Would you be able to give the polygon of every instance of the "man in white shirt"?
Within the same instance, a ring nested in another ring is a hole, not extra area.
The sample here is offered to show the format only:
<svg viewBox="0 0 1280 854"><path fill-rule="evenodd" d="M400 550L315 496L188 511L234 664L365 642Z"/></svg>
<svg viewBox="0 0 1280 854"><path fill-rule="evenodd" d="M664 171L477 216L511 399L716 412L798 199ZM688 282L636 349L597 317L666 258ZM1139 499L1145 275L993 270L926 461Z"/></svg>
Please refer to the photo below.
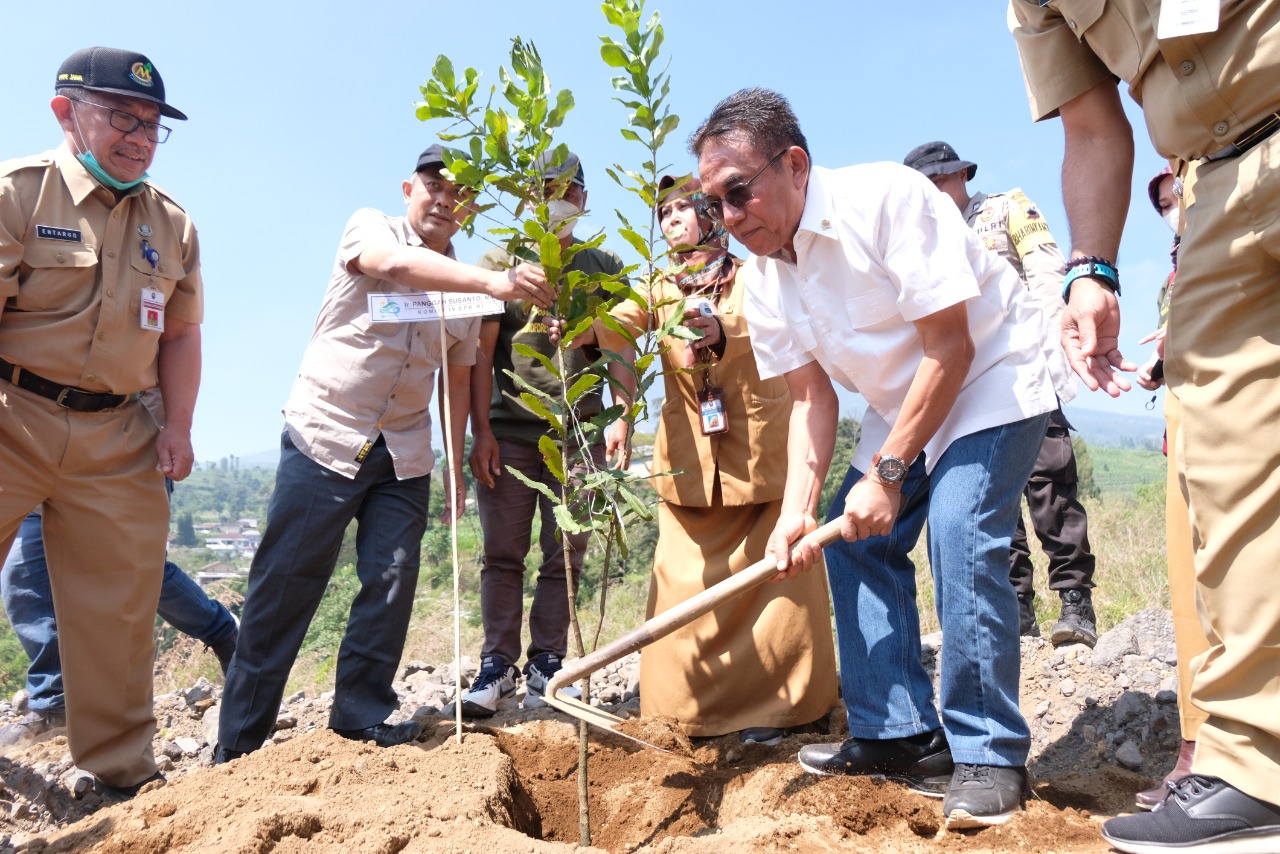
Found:
<svg viewBox="0 0 1280 854"><path fill-rule="evenodd" d="M787 550L816 526L817 502L833 451L838 409L832 379L867 399L861 441L830 516L843 519L844 539L826 550L851 738L841 744L807 746L800 754L801 765L811 772L881 775L943 800L948 828L979 827L1004 822L1022 807L1030 732L1018 708L1018 606L1008 579L1009 542L1048 415L1070 391L1064 368L1058 390L1049 371L1054 349L1045 318L1006 263L985 249L952 204L921 175L898 164L872 164L833 170L811 167L806 141L785 98L766 90L748 88L722 101L690 140L705 190L720 203L726 228L753 253L744 264L747 318L762 377L785 375L793 400L783 511L767 550L789 574L809 567L819 555L814 543L801 541L793 558ZM943 628L941 721L934 709L931 683L920 661L914 568L908 556L926 521L939 617Z"/></svg>

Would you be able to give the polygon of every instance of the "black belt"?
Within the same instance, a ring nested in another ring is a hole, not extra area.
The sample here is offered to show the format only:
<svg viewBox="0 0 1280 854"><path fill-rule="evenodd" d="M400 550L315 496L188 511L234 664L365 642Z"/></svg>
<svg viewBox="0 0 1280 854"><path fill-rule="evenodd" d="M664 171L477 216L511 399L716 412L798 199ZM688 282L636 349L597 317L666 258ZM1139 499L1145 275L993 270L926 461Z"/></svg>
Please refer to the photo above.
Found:
<svg viewBox="0 0 1280 854"><path fill-rule="evenodd" d="M0 358L0 378L21 388L51 400L59 405L77 412L95 412L118 407L131 400L137 395L121 395L91 392L53 382Z"/></svg>
<svg viewBox="0 0 1280 854"><path fill-rule="evenodd" d="M1237 157L1267 138L1280 128L1280 111L1272 114L1258 124L1251 128L1226 147L1215 153L1201 158L1201 162L1206 164Z"/></svg>

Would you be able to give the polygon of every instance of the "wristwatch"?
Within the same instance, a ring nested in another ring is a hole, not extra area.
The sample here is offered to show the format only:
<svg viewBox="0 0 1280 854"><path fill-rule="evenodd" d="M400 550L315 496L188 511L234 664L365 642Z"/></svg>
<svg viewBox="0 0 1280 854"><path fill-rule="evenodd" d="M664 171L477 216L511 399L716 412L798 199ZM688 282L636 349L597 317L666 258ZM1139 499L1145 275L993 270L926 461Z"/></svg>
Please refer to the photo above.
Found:
<svg viewBox="0 0 1280 854"><path fill-rule="evenodd" d="M872 464L878 478L886 483L897 484L903 481L907 472L907 464L901 459L895 456L876 453L872 460Z"/></svg>

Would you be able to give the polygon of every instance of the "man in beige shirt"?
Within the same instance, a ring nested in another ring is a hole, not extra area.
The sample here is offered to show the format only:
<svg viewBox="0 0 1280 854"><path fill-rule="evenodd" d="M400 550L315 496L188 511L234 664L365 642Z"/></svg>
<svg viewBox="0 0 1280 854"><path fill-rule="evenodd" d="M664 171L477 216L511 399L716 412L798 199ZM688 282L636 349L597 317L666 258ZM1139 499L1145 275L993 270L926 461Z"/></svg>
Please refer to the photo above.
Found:
<svg viewBox="0 0 1280 854"><path fill-rule="evenodd" d="M432 456L430 406L436 371L444 364L450 397L449 425L455 449L461 449L469 402L470 369L475 362L479 318L410 322L397 319L394 302L378 295L420 295L435 291L476 293L549 305L553 295L541 271L525 264L499 273L456 262L451 241L459 227L461 192L442 173L445 150L434 144L419 157L413 175L402 184L408 215L394 217L372 209L360 209L349 219L315 329L287 405L276 484L268 509L268 526L252 565L237 650L226 679L215 762L222 763L257 749L271 732L291 667L334 569L343 534L352 520L357 520L357 571L361 584L338 656L330 727L343 736L387 746L413 741L421 730L417 722L384 723L399 702L391 685L408 630L427 515ZM464 494L450 496L446 514L462 512ZM450 461L462 483L460 454Z"/></svg>
<svg viewBox="0 0 1280 854"><path fill-rule="evenodd" d="M132 51L95 47L74 52L59 68L51 107L64 133L65 145L46 153L0 164L0 554L6 554L20 522L43 502L49 571L64 673L69 748L76 765L94 775L107 796L128 797L158 774L151 747L155 724L152 707L153 624L162 580L169 514L163 478L184 479L193 464L190 430L200 375L201 280L197 234L185 211L146 178L157 148L170 132L159 120L187 118L166 102L164 81L148 58ZM141 392L159 386L169 415L162 431L138 399Z"/></svg>
<svg viewBox="0 0 1280 854"><path fill-rule="evenodd" d="M1197 607L1209 648L1192 660L1191 702L1209 715L1198 731L1192 773L1175 784L1160 808L1143 815L1113 819L1102 827L1106 840L1123 851L1278 851L1280 846L1280 591L1276 583L1276 559L1280 551L1280 309L1280 86L1280 0L1243 0L1228 4L1132 0L1011 0L1011 17L1035 120L1061 117L1065 136L1063 190L1073 242L1065 293L1064 346L1086 384L1116 396L1131 386L1118 372L1136 369L1118 350L1120 318L1116 255L1129 203L1134 143L1116 81L1122 78L1141 107L1157 153L1171 161L1197 162L1194 195L1184 205L1177 286L1171 294L1164 363L1168 387L1182 405L1181 431L1174 448L1181 489L1188 499L1195 559Z"/></svg>

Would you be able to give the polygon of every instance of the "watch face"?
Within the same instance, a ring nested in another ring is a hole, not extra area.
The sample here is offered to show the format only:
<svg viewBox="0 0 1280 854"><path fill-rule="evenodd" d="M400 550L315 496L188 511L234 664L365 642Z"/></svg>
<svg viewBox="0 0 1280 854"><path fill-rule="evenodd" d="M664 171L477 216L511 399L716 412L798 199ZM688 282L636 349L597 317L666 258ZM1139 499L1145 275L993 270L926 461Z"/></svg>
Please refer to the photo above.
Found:
<svg viewBox="0 0 1280 854"><path fill-rule="evenodd" d="M902 481L907 470L906 464L902 460L892 456L888 456L882 458L876 465L876 471L878 476L885 481L892 483Z"/></svg>

